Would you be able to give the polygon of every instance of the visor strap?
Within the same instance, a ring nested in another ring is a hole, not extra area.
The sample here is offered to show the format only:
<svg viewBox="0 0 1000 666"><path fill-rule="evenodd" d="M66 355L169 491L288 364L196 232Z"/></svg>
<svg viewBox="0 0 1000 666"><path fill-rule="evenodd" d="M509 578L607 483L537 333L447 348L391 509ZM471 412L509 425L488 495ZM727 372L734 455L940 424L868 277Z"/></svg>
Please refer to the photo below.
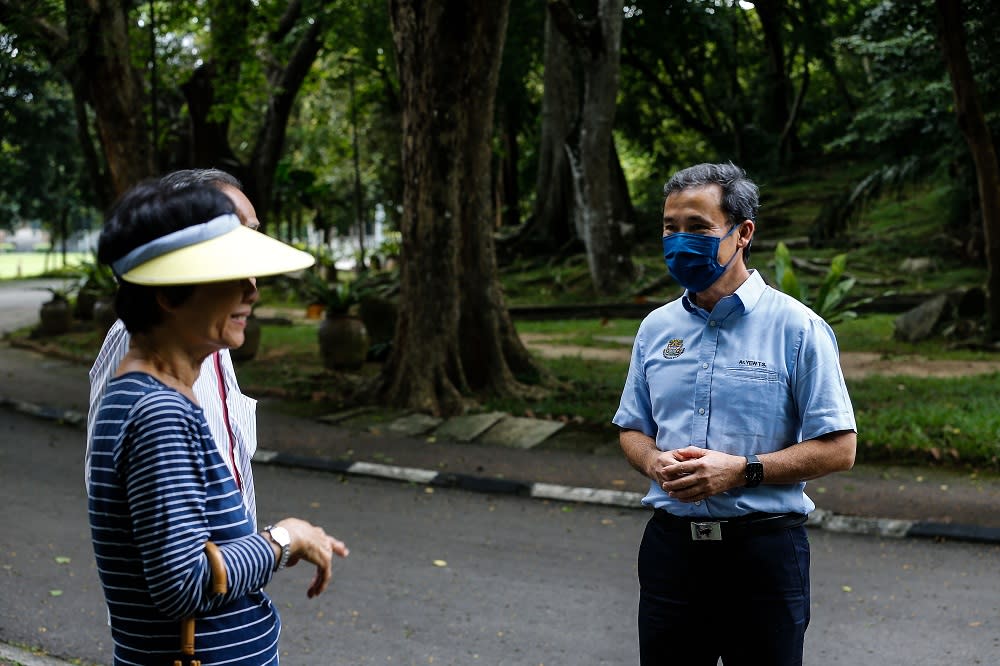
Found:
<svg viewBox="0 0 1000 666"><path fill-rule="evenodd" d="M193 225L154 239L147 243L135 248L123 257L110 264L114 273L119 278L141 265L170 252L214 239L227 233L240 226L240 220L236 215L229 213L217 217L204 223Z"/></svg>

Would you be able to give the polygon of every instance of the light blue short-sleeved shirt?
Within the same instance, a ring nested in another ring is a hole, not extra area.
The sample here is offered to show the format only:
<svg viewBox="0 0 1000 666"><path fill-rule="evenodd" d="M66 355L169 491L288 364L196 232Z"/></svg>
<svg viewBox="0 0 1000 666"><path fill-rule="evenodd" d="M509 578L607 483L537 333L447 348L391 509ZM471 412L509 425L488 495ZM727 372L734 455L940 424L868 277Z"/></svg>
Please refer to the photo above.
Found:
<svg viewBox="0 0 1000 666"><path fill-rule="evenodd" d="M833 331L820 317L798 301L766 285L756 270L732 296L721 299L710 313L683 297L655 310L643 320L636 335L631 362L620 405L612 421L621 428L639 431L655 439L657 448L664 451L694 446L741 456L768 453L836 431L857 430L853 410L840 365L838 348ZM684 517L730 518L752 512L808 513L816 507L804 492L805 483L735 488L695 504L673 499L653 481L642 503Z"/></svg>

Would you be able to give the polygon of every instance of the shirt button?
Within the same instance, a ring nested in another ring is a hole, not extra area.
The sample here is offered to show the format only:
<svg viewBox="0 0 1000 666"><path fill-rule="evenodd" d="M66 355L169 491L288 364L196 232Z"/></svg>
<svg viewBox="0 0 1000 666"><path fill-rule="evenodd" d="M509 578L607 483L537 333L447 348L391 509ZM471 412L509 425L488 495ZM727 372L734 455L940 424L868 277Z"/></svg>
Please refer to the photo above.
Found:
<svg viewBox="0 0 1000 666"><path fill-rule="evenodd" d="M709 364L707 363L703 363L702 366L703 369L707 369L709 366Z"/></svg>
<svg viewBox="0 0 1000 666"><path fill-rule="evenodd" d="M699 408L698 412L701 416L702 415L705 413L705 409L703 408Z"/></svg>
<svg viewBox="0 0 1000 666"><path fill-rule="evenodd" d="M717 322L715 320L711 320L709 323L710 327L714 327L717 326Z"/></svg>
<svg viewBox="0 0 1000 666"><path fill-rule="evenodd" d="M696 507L697 506L700 506L702 503L701 499L695 502Z"/></svg>

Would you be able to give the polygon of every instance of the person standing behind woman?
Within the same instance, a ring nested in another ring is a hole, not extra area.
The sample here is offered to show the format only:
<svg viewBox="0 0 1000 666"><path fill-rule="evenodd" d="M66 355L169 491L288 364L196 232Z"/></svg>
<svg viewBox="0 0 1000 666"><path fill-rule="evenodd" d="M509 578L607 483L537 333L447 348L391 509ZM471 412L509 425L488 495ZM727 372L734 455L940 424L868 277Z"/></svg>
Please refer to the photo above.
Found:
<svg viewBox="0 0 1000 666"><path fill-rule="evenodd" d="M250 519L256 527L256 500L251 460L256 448L256 401L243 394L238 384L229 349L222 349L206 358L194 386L194 391L203 410L214 439L241 490ZM129 348L131 338L120 318L110 328L90 372L91 391L87 425L87 446L85 460L85 479L89 481L91 452L90 439L97 410L107 386ZM232 202L240 222L249 229L256 230L261 226L254 207L242 190L242 185L233 175L218 169L186 169L172 172L162 177L161 182L168 187L178 189L197 184L211 185L225 194Z"/></svg>
<svg viewBox="0 0 1000 666"><path fill-rule="evenodd" d="M247 316L258 296L254 277L308 268L313 257L242 226L228 197L214 187L204 185L176 188L151 180L128 191L113 208L99 239L98 260L111 266L120 284L114 305L131 337L131 344L100 403L93 425L88 505L94 552L110 616L115 664L165 664L177 654L181 619L196 616L198 654L204 663L277 664L281 622L276 608L262 589L277 570L305 559L317 567L307 593L310 598L324 592L331 578L333 555L348 556L347 547L322 529L298 518L286 518L257 533L248 515L238 487L214 441L193 387L206 357L220 350L242 345ZM229 588L219 596L210 592L210 571L204 548L209 540L220 548Z"/></svg>

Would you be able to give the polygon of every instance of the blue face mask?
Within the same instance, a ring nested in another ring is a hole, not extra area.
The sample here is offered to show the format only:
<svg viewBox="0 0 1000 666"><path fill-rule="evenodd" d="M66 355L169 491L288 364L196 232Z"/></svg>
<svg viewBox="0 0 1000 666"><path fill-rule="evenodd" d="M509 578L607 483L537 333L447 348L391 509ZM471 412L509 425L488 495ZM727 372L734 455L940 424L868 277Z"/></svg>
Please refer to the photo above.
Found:
<svg viewBox="0 0 1000 666"><path fill-rule="evenodd" d="M683 287L693 293L704 291L718 280L739 253L739 247L724 265L719 263L717 259L721 242L742 225L737 223L723 238L702 234L678 232L662 237L665 262L673 278Z"/></svg>

